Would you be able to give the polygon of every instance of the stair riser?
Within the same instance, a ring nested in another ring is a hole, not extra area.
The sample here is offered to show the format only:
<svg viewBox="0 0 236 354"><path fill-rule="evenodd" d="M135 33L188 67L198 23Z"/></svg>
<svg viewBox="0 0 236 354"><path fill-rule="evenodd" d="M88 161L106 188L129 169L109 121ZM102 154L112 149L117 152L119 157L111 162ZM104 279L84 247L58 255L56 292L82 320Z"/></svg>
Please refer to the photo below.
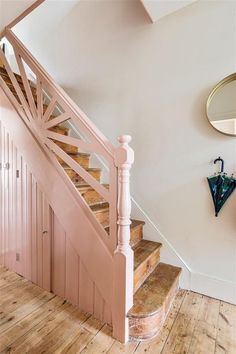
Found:
<svg viewBox="0 0 236 354"><path fill-rule="evenodd" d="M139 267L135 269L134 274L134 291L135 293L140 286L141 286L146 279L151 273L160 261L160 249L158 249L152 253Z"/></svg>
<svg viewBox="0 0 236 354"><path fill-rule="evenodd" d="M30 86L32 94L35 99L36 101L37 99L37 92L35 88L31 86ZM8 81L4 80L8 86L11 90L15 90L15 88L11 82L12 81ZM19 85L24 94L26 95L26 93L23 83L18 82Z"/></svg>
<svg viewBox="0 0 236 354"><path fill-rule="evenodd" d="M62 150L69 154L77 154L78 152L78 148L75 146L69 145L62 142L56 141L54 141Z"/></svg>
<svg viewBox="0 0 236 354"><path fill-rule="evenodd" d="M106 210L97 212L94 213L96 218L98 222L104 225L107 225L109 222L109 210Z"/></svg>
<svg viewBox="0 0 236 354"><path fill-rule="evenodd" d="M102 171L89 171L89 174L95 178L98 182L100 182L101 172ZM82 177L77 175L73 180L78 183L80 184L84 184L85 182Z"/></svg>
<svg viewBox="0 0 236 354"><path fill-rule="evenodd" d="M0 76L2 76L3 80L7 83L11 85L12 85L12 83L10 77L9 78L8 74L0 72ZM23 81L21 77L16 75L15 73L15 75L16 79L19 85L23 87ZM33 86L33 88L35 91L36 93L36 90ZM29 84L31 84L30 81Z"/></svg>
<svg viewBox="0 0 236 354"><path fill-rule="evenodd" d="M143 225L139 225L133 228L131 228L131 236L130 243L131 247L134 247L138 242L142 240L143 236Z"/></svg>
<svg viewBox="0 0 236 354"><path fill-rule="evenodd" d="M86 169L89 167L89 158L85 156L81 156L79 157L75 155L71 155L70 157L74 160L81 166ZM64 162L61 158L57 156L57 158L60 164L63 164Z"/></svg>
<svg viewBox="0 0 236 354"><path fill-rule="evenodd" d="M21 76L20 76L16 74L15 75L16 79L18 82L23 84L23 82ZM4 78L9 78L8 74L5 72L0 72L0 75L6 77Z"/></svg>
<svg viewBox="0 0 236 354"><path fill-rule="evenodd" d="M68 128L54 127L52 128L51 128L48 130L65 136L68 136L69 130Z"/></svg>
<svg viewBox="0 0 236 354"><path fill-rule="evenodd" d="M35 103L37 103L37 97L36 90L31 87L31 90ZM11 91L12 92L14 93L12 94L16 94L16 93L15 89L13 85L6 82L6 83L8 87ZM25 98L27 99L26 91L25 90L23 85L19 85L21 89L23 94L24 94Z"/></svg>
<svg viewBox="0 0 236 354"><path fill-rule="evenodd" d="M129 317L129 333L130 339L141 340L148 340L154 337L159 333L162 328L169 311L173 302L179 287L179 277L173 285L172 288L167 297L164 305L159 312L153 315L145 317Z"/></svg>
<svg viewBox="0 0 236 354"><path fill-rule="evenodd" d="M87 203L90 205L101 202L103 202L105 201L103 197L98 193L94 190L90 190L92 189L85 191L81 192L81 194Z"/></svg>
<svg viewBox="0 0 236 354"><path fill-rule="evenodd" d="M14 92L16 91L11 89L11 91L19 103L21 104L20 100L16 92ZM45 113L48 107L47 105L43 105L43 114ZM49 121L56 117L56 115L51 115L49 119L48 119ZM24 96L27 102L28 102L28 99L24 91L23 92ZM37 100L35 96L35 103L37 106Z"/></svg>
<svg viewBox="0 0 236 354"><path fill-rule="evenodd" d="M67 174L73 181L73 182L78 183L84 183L84 181L81 176L78 175L74 170L70 169L65 169L65 170ZM100 181L100 172L93 171L89 171L89 174L94 177L97 181Z"/></svg>

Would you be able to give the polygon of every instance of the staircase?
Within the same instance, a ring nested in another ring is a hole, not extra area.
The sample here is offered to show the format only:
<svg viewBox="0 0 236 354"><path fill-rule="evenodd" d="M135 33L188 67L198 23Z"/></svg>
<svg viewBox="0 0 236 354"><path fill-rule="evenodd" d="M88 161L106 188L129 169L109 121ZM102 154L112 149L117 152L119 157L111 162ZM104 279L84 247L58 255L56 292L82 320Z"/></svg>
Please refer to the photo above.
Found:
<svg viewBox="0 0 236 354"><path fill-rule="evenodd" d="M161 263L160 258L161 244L143 239L143 232L144 222L139 220L131 220L130 231L130 244L134 252L134 294L133 307L128 311L129 325L129 332L130 338L139 339L148 339L156 335L162 327L177 291L181 269L167 264ZM109 205L106 201L97 191L84 181L82 177L63 161L61 158L57 156L58 161L95 216L96 220L102 225L105 231L109 234ZM100 183L102 172L100 168L90 167L90 154L78 151L78 147L54 140L54 142L69 156L81 166L92 176ZM20 99L5 68L1 66L0 75L6 84L20 104ZM49 129L51 131L66 136L70 136L72 130L61 123ZM27 101L28 99L21 76L15 73L15 76ZM37 93L33 82L29 82L33 98L37 104ZM44 103L43 107L44 113L48 110L48 105ZM52 113L48 121L56 118ZM104 184L105 188L109 189L109 185Z"/></svg>

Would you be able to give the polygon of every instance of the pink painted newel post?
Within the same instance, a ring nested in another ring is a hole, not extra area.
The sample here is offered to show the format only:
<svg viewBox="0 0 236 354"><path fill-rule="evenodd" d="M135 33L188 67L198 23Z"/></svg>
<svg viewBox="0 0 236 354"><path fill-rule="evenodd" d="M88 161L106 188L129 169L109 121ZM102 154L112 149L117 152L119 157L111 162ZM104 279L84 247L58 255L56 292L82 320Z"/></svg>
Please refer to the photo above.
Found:
<svg viewBox="0 0 236 354"><path fill-rule="evenodd" d="M130 220L131 208L130 185L130 170L134 160L134 153L132 149L129 145L131 138L129 135L124 135L117 138L121 145L115 152L115 163L118 168L118 222L118 232L117 247L114 254L114 272L113 315L113 334L115 338L124 343L128 341L129 337L129 333L127 313L133 304L133 251L130 245Z"/></svg>

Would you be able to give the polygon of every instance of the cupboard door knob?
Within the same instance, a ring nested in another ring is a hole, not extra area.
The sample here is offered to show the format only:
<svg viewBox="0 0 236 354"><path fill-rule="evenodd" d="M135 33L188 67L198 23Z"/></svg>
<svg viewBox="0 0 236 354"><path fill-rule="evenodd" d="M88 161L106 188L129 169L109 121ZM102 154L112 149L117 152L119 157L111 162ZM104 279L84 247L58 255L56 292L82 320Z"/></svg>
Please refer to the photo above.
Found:
<svg viewBox="0 0 236 354"><path fill-rule="evenodd" d="M8 170L10 169L10 163L8 162L4 164L4 168Z"/></svg>
<svg viewBox="0 0 236 354"><path fill-rule="evenodd" d="M48 233L48 231L43 231L42 235L43 233L43 235Z"/></svg>

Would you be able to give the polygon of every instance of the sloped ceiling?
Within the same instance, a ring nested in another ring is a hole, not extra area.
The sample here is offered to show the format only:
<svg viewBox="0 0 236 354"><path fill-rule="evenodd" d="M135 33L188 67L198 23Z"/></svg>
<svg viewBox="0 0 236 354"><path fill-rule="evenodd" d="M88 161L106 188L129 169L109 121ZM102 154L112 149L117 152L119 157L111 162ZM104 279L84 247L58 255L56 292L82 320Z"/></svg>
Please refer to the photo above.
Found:
<svg viewBox="0 0 236 354"><path fill-rule="evenodd" d="M11 22L24 11L36 1L34 0L0 0L0 33L4 28L4 27L10 23Z"/></svg>
<svg viewBox="0 0 236 354"><path fill-rule="evenodd" d="M198 1L196 0L145 0L140 0L142 3L148 15L153 23L163 17L179 10L184 7L189 5L192 3Z"/></svg>

